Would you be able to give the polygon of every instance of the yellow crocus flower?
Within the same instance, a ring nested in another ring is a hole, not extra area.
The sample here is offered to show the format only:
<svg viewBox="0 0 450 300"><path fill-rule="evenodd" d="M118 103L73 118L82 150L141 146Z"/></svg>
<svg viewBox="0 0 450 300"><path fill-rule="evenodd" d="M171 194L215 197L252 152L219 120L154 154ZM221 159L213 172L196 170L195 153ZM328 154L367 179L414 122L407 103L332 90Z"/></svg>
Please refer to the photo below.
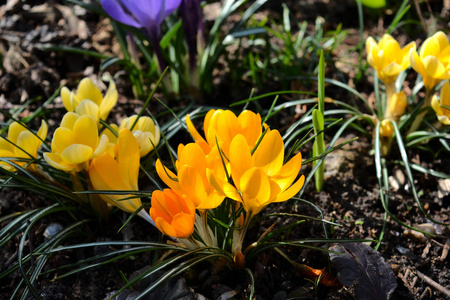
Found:
<svg viewBox="0 0 450 300"><path fill-rule="evenodd" d="M179 238L189 238L192 234L194 230L195 214L196 216L194 205L187 196L181 196L170 189L165 189L162 191L157 190L153 192L151 201L150 216L154 221L156 226L160 231L168 236Z"/></svg>
<svg viewBox="0 0 450 300"><path fill-rule="evenodd" d="M138 191L138 179L140 162L139 147L137 140L128 129L122 129L119 133L117 148L116 159L107 152L92 160L89 170L89 175L92 185L95 190L107 190L134 191ZM132 213L142 206L141 199L130 195L101 194L100 197L109 204L117 207L127 212ZM154 224L145 210L140 210L139 215L151 223ZM130 199L122 200L126 198Z"/></svg>
<svg viewBox="0 0 450 300"><path fill-rule="evenodd" d="M378 43L370 36L366 41L366 45L367 59L369 63L377 72L379 78L385 83L390 83L395 81L400 72L401 72L410 66L409 53L412 48L414 52L416 48L415 42L411 42L402 49L396 40L389 34L384 34L380 41Z"/></svg>
<svg viewBox="0 0 450 300"><path fill-rule="evenodd" d="M224 196L220 194L212 187L207 178L207 171L213 172L218 177L225 181L226 177L222 161L216 147L214 147L207 155L198 143L190 143L185 146L180 144L178 148L178 159L176 162L176 167L178 171L177 175L170 171L167 167L163 166L159 158L156 163L156 170L159 176L169 187L180 195L186 195L194 204L196 209L201 210L213 209L220 205L224 199Z"/></svg>
<svg viewBox="0 0 450 300"><path fill-rule="evenodd" d="M439 121L443 124L448 125L450 125L450 109L442 107L440 106L443 105L450 107L450 85L448 81L442 86L442 87L440 91L440 98L439 98L435 95L434 94L431 101L431 105L434 110L435 111Z"/></svg>
<svg viewBox="0 0 450 300"><path fill-rule="evenodd" d="M212 148L218 144L220 149L227 157L229 150L230 144L232 140L236 135L241 134L244 136L250 146L251 147L255 146L262 132L261 118L259 114L246 110L242 112L237 117L231 110L222 110L210 110L206 115L204 121L204 131L206 140L198 133L190 119L189 115L186 116L186 121L188 129L193 138L206 150Z"/></svg>
<svg viewBox="0 0 450 300"><path fill-rule="evenodd" d="M132 131L133 135L135 136L138 141L140 150L140 156L142 157L146 155L154 149L154 144L156 146L160 140L160 127L156 126L154 122L150 117L146 116L141 116ZM124 119L121 123L119 129L126 128L130 130L136 120L137 114L132 116Z"/></svg>
<svg viewBox="0 0 450 300"><path fill-rule="evenodd" d="M301 167L302 159L301 152L294 156L291 160L284 164L284 143L280 134L277 130L270 130L264 137L253 154L251 154L252 147L247 142L244 136L240 134L235 137L231 143L229 156L231 175L234 186L225 180L220 179L213 173L209 171L209 179L214 188L222 194L243 204L244 210L248 212L250 216L258 213L270 203L286 201L298 193L304 183L305 179L303 175L294 183L297 177Z"/></svg>
<svg viewBox="0 0 450 300"><path fill-rule="evenodd" d="M71 112L67 112L63 118L60 127L55 130L52 141L52 152L44 153L44 158L48 164L55 168L68 172L75 170L78 171L87 170L90 160L102 154L107 149L108 143L108 139L106 135L102 135L99 139L97 125L94 119L88 115L81 115Z"/></svg>
<svg viewBox="0 0 450 300"><path fill-rule="evenodd" d="M0 157L7 157L24 158L28 159L33 158L37 158L37 149L41 146L47 135L48 129L47 123L42 119L41 124L36 137L28 128L17 122L14 122L9 126L7 140L0 136ZM4 168L10 171L14 171L17 169L5 162L0 162L0 167ZM23 166L26 162L16 162L17 164ZM33 168L34 164L29 167Z"/></svg>
<svg viewBox="0 0 450 300"><path fill-rule="evenodd" d="M417 72L422 75L425 87L430 90L436 86L441 80L450 79L450 50L449 41L446 35L441 30L425 40L420 49L419 54L415 51L411 51L410 58L412 68Z"/></svg>
<svg viewBox="0 0 450 300"><path fill-rule="evenodd" d="M110 81L108 89L104 97L99 89L90 78L83 78L79 84L76 93L71 91L66 87L61 88L61 96L63 104L68 112L75 112L81 115L89 115L93 117L95 121L99 124L99 120L105 120L114 106L116 105L118 97L116 86L113 80Z"/></svg>

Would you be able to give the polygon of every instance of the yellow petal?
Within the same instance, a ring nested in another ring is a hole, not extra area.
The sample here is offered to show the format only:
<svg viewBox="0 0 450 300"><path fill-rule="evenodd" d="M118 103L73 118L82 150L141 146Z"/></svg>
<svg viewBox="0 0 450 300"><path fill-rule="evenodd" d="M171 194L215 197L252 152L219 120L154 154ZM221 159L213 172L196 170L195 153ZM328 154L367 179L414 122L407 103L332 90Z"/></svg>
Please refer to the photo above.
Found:
<svg viewBox="0 0 450 300"><path fill-rule="evenodd" d="M271 194L269 181L266 175L263 171L258 168L252 168L243 174L241 178L240 184L241 190L243 194L243 198L244 208L249 212L256 214L263 208L268 204L269 198Z"/></svg>
<svg viewBox="0 0 450 300"><path fill-rule="evenodd" d="M102 135L106 135L107 136L110 143L117 143L117 141L118 137L108 128L105 128L102 133ZM119 130L119 127L115 124L109 124L112 129L118 134Z"/></svg>
<svg viewBox="0 0 450 300"><path fill-rule="evenodd" d="M439 115L437 116L439 121L440 122L445 125L450 125L450 118L448 116L444 115L440 116Z"/></svg>
<svg viewBox="0 0 450 300"><path fill-rule="evenodd" d="M64 105L64 106L68 112L73 111L74 111L74 107L73 107L70 99L71 97L71 92L67 87L63 87L61 90L61 98Z"/></svg>
<svg viewBox="0 0 450 300"><path fill-rule="evenodd" d="M80 164L84 162L88 161L93 152L92 148L88 146L80 144L73 144L66 148L61 154L61 158L69 164L76 165Z"/></svg>
<svg viewBox="0 0 450 300"><path fill-rule="evenodd" d="M427 39L426 39L422 45L420 49L420 58L423 59L428 56L438 56L440 52L440 47L439 42L438 40L431 37Z"/></svg>
<svg viewBox="0 0 450 300"><path fill-rule="evenodd" d="M205 154L202 149L198 144L194 143L189 143L180 151L178 152L179 160L180 165L186 165L193 166L200 170L206 170L207 165L206 164L206 159Z"/></svg>
<svg viewBox="0 0 450 300"><path fill-rule="evenodd" d="M399 73L403 71L404 70L402 66L394 62L388 65L383 69L383 73L387 76L392 76L397 77Z"/></svg>
<svg viewBox="0 0 450 300"><path fill-rule="evenodd" d="M204 121L203 127L204 127L205 136L207 136L208 129L211 127L215 126L216 125L211 125L212 123L216 124L217 120L217 117L224 111L220 109L218 110L210 109L205 116Z"/></svg>
<svg viewBox="0 0 450 300"><path fill-rule="evenodd" d="M225 196L236 201L242 202L242 200L241 196L234 186L214 174L211 170L207 170L207 174L208 180L212 186L220 195Z"/></svg>
<svg viewBox="0 0 450 300"><path fill-rule="evenodd" d="M39 129L37 134L40 138L42 140L45 141L46 138L48 133L48 127L47 123L43 120L41 121L41 125ZM39 147L42 143L42 142L41 140L39 145Z"/></svg>
<svg viewBox="0 0 450 300"><path fill-rule="evenodd" d="M101 156L93 160L89 169L89 177L95 190L126 190L125 185L121 177L116 175L119 174L119 169L117 161L112 158L109 154L106 153ZM132 213L143 204L139 198L133 198L125 200L122 199L130 197L130 195L124 195L102 194L101 198L108 203L118 207L127 212Z"/></svg>
<svg viewBox="0 0 450 300"><path fill-rule="evenodd" d="M8 131L8 140L15 144L17 144L17 140L20 133L24 131L28 131L28 129L19 123L18 122L14 122L10 124Z"/></svg>
<svg viewBox="0 0 450 300"><path fill-rule="evenodd" d="M433 38L439 43L439 47L440 51L441 51L447 47L449 46L449 42L447 37L446 34L441 31L437 31L432 37Z"/></svg>
<svg viewBox="0 0 450 300"><path fill-rule="evenodd" d="M254 146L258 140L262 132L261 120L260 113L256 114L253 112L248 110L244 110L238 117L238 121L243 131L247 141L250 147Z"/></svg>
<svg viewBox="0 0 450 300"><path fill-rule="evenodd" d="M375 41L373 37L368 37L365 44L366 48L366 52L368 55L371 51L371 49L373 46L377 46L377 42Z"/></svg>
<svg viewBox="0 0 450 300"><path fill-rule="evenodd" d="M444 115L444 114L441 107L437 96L435 95L434 94L431 101L431 105L437 116L438 115Z"/></svg>
<svg viewBox="0 0 450 300"><path fill-rule="evenodd" d="M180 185L184 193L189 196L189 198L193 201L195 206L199 206L202 202L206 200L207 196L205 184L206 176L206 169L204 169L204 174L200 174L198 169L194 167L190 166L183 166L178 173L178 177Z"/></svg>
<svg viewBox="0 0 450 300"><path fill-rule="evenodd" d="M400 63L403 69L405 69L409 67L410 65L410 54L408 54L412 51L416 52L416 46L415 42L412 42L408 44L401 50L401 60L399 60Z"/></svg>
<svg viewBox="0 0 450 300"><path fill-rule="evenodd" d="M15 147L8 141L2 137L0 135L0 151L4 151L4 153L10 153L13 155L8 155L0 154L0 157L5 157L14 156L14 149Z"/></svg>
<svg viewBox="0 0 450 300"><path fill-rule="evenodd" d="M410 63L412 68L417 72L423 76L424 76L425 72L425 68L424 67L421 59L415 50L411 49L410 52Z"/></svg>
<svg viewBox="0 0 450 300"><path fill-rule="evenodd" d="M172 226L175 230L176 236L173 237L182 238L187 238L191 236L194 231L194 228L195 216L185 213L179 213L173 218L172 225Z"/></svg>
<svg viewBox="0 0 450 300"><path fill-rule="evenodd" d="M131 132L127 129L121 129L119 133L118 143L119 147L119 151L118 156L119 163L120 173L128 189L133 190L138 190L138 179L140 162L139 145L136 139Z"/></svg>
<svg viewBox="0 0 450 300"><path fill-rule="evenodd" d="M69 172L75 169L75 166L71 165L64 161L63 160L60 155L53 153L48 152L43 154L44 159L48 164L54 168L62 170L66 172Z"/></svg>
<svg viewBox="0 0 450 300"><path fill-rule="evenodd" d="M189 116L190 115L186 115L186 124L189 132L195 141L201 141L205 143L206 145L206 141L203 138L198 132L195 128L195 127L192 122Z"/></svg>
<svg viewBox="0 0 450 300"><path fill-rule="evenodd" d="M55 130L52 141L52 151L56 153L60 154L68 147L73 144L74 144L74 136L73 131L67 128L63 127L60 127Z"/></svg>
<svg viewBox="0 0 450 300"><path fill-rule="evenodd" d="M166 195L170 194L169 189L165 189L164 192L159 190L157 190L153 191L151 198L151 202L150 215L153 220L155 220L159 218L162 218L165 222L170 223L172 218L172 217L167 210L166 206L166 199L165 201Z"/></svg>
<svg viewBox="0 0 450 300"><path fill-rule="evenodd" d="M304 175L302 175L297 182L296 182L292 185L286 190L279 195L274 202L282 202L290 199L296 195L300 190L303 187L305 179Z"/></svg>
<svg viewBox="0 0 450 300"><path fill-rule="evenodd" d="M22 132L21 132L17 140L17 146L19 146L22 150L18 149L20 148L15 148L15 150L16 156L21 157L29 158L33 157L36 158L37 156L37 150L39 146L39 140L34 134L29 131L24 131Z"/></svg>
<svg viewBox="0 0 450 300"><path fill-rule="evenodd" d="M142 157L148 154L153 148L152 141L154 144L154 139L153 135L149 132L143 132L139 130L133 130L133 134L137 141L138 141L140 152L140 157Z"/></svg>
<svg viewBox="0 0 450 300"><path fill-rule="evenodd" d="M448 81L447 81L442 87L440 91L440 103L443 105L450 106L450 85Z"/></svg>
<svg viewBox="0 0 450 300"><path fill-rule="evenodd" d="M109 86L104 98L100 105L100 119L105 120L112 109L116 104L118 99L118 93L116 87L116 86L113 80L110 80Z"/></svg>
<svg viewBox="0 0 450 300"><path fill-rule="evenodd" d="M383 47L384 56L388 58L388 61L396 61L401 55L401 50L400 46L396 40L392 39L392 40L387 41Z"/></svg>
<svg viewBox="0 0 450 300"><path fill-rule="evenodd" d="M64 127L72 130L76 121L77 121L80 116L76 113L73 112L69 112L64 115L60 125L60 127Z"/></svg>
<svg viewBox="0 0 450 300"><path fill-rule="evenodd" d="M91 116L97 123L99 120L99 108L97 104L91 100L85 99L80 102L75 111L81 116L82 115L87 115Z"/></svg>
<svg viewBox="0 0 450 300"><path fill-rule="evenodd" d="M300 152L293 157L282 167L277 175L270 178L273 180L279 185L281 190L283 191L289 187L294 181L298 174L301 168L302 162L302 156Z"/></svg>
<svg viewBox="0 0 450 300"><path fill-rule="evenodd" d="M183 191L178 181L177 175L176 175L166 167L162 165L160 159L157 159L155 167L158 174L158 175L163 182L172 189L177 192L182 194L184 192Z"/></svg>
<svg viewBox="0 0 450 300"><path fill-rule="evenodd" d="M250 149L244 136L239 133L232 141L230 147L230 151L229 155L231 172L235 184L239 184L242 176L246 171L253 167L252 162L252 158L250 153L251 149Z"/></svg>
<svg viewBox="0 0 450 300"><path fill-rule="evenodd" d="M267 132L256 150L253 155L254 164L255 166L263 169L266 174L270 176L277 173L282 166L284 158L284 144L282 138L280 134L277 130L272 130Z"/></svg>
<svg viewBox="0 0 450 300"><path fill-rule="evenodd" d="M124 183L121 177L119 176L120 172L118 162L112 157L108 153L104 153L103 155L92 160L92 162L89 168L89 176L94 188L97 190L125 190L126 188Z"/></svg>
<svg viewBox="0 0 450 300"><path fill-rule="evenodd" d="M143 117L140 117L137 124L135 128L136 129L143 131L146 131L153 132L155 128L155 125L153 121L150 117L145 116L141 116Z"/></svg>
<svg viewBox="0 0 450 300"><path fill-rule="evenodd" d="M425 73L430 77L435 78L439 78L445 73L445 69L441 62L434 56L428 56L423 59L424 69L425 67Z"/></svg>
<svg viewBox="0 0 450 300"><path fill-rule="evenodd" d="M95 158L99 156L105 152L109 145L109 140L107 136L106 135L102 135L101 137L98 145L91 157L91 159Z"/></svg>
<svg viewBox="0 0 450 300"><path fill-rule="evenodd" d="M395 39L389 34L384 34L380 40L378 44L378 46L383 49L384 49L388 43L394 40L395 42Z"/></svg>
<svg viewBox="0 0 450 300"><path fill-rule="evenodd" d="M103 99L102 93L99 89L93 82L90 78L85 78L80 81L80 82L78 86L76 96L79 100L80 101L87 99L92 101L98 105L100 105Z"/></svg>
<svg viewBox="0 0 450 300"><path fill-rule="evenodd" d="M98 129L96 121L89 115L81 115L75 123L73 129L74 143L78 144L82 144L87 146L93 149L96 149L98 144Z"/></svg>

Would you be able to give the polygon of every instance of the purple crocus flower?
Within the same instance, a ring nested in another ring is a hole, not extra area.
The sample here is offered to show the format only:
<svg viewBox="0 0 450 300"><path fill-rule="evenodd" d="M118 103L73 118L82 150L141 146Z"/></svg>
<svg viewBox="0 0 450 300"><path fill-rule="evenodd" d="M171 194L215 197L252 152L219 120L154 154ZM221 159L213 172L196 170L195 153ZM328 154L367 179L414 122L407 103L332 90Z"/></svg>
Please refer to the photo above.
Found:
<svg viewBox="0 0 450 300"><path fill-rule="evenodd" d="M182 0L101 0L102 5L106 12L114 19L122 23L133 27L140 28L147 37L154 47L155 52L158 58L161 69L164 69L165 65L159 44L160 40L160 26L164 19L176 10L180 5Z"/></svg>

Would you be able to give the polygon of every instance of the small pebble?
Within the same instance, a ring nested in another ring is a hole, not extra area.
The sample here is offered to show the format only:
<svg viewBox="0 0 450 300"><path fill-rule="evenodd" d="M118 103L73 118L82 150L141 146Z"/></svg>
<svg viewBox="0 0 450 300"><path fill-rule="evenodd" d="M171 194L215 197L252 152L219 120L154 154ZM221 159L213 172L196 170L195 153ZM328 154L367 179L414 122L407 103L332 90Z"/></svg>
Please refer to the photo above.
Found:
<svg viewBox="0 0 450 300"><path fill-rule="evenodd" d="M64 227L60 224L56 222L54 223L50 223L52 224L48 225L43 234L45 239L47 240L50 239L60 232L60 231L64 229Z"/></svg>

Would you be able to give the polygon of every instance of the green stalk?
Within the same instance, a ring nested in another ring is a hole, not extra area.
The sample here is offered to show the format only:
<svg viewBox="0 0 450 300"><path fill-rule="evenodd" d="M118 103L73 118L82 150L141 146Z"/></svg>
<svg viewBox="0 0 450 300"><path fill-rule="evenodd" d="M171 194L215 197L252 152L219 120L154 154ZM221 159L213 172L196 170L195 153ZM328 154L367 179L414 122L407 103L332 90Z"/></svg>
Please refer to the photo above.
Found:
<svg viewBox="0 0 450 300"><path fill-rule="evenodd" d="M312 113L313 120L314 130L316 137L313 146L313 155L317 156L325 151L324 132L323 134L324 126L324 105L325 91L324 60L323 50L321 50L320 55L319 65L318 80L318 109L314 109ZM325 165L323 161L319 166L315 173L315 177L316 189L319 193L323 189Z"/></svg>

